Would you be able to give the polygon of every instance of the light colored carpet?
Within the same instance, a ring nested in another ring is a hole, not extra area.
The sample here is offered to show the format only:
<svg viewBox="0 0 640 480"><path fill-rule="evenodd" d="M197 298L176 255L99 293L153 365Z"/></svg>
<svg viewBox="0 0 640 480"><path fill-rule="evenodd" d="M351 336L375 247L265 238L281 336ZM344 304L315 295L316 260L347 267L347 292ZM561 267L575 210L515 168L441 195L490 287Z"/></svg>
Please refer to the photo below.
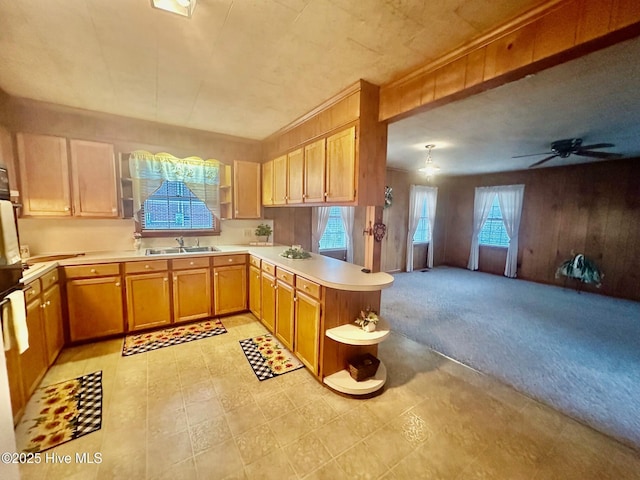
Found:
<svg viewBox="0 0 640 480"><path fill-rule="evenodd" d="M480 371L493 376L522 392L640 450L640 302L616 299L588 293L456 268L438 267L428 272L396 273L394 285L382 293L382 316L388 320L394 330L432 349Z"/></svg>

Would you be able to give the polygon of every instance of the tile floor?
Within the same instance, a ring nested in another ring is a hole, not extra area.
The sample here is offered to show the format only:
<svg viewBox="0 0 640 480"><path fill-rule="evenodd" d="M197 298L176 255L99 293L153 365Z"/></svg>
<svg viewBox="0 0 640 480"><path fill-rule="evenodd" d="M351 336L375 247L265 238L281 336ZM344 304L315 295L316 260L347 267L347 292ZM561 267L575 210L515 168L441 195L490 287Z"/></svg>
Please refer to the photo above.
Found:
<svg viewBox="0 0 640 480"><path fill-rule="evenodd" d="M59 454L102 453L102 464L47 464L23 466L22 479L220 479L225 478L288 479L555 479L640 479L640 454L546 407L489 378L431 352L412 341L396 334L380 346L379 356L388 368L389 381L382 395L367 400L343 398L318 384L305 369L261 382L256 379L237 341L266 332L251 314L223 318L228 334L123 358L120 339L65 349L42 383L49 384L101 369L104 377L103 429L50 450Z"/></svg>

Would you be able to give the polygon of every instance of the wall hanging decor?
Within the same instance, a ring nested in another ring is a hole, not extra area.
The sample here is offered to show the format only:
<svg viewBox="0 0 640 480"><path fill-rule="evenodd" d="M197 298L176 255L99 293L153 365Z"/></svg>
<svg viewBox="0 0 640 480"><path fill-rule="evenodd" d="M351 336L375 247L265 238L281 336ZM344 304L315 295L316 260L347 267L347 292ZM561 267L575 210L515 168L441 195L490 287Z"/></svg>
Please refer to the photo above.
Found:
<svg viewBox="0 0 640 480"><path fill-rule="evenodd" d="M373 232L374 238L376 241L381 242L384 237L386 233L386 225L382 223L376 223L373 227Z"/></svg>
<svg viewBox="0 0 640 480"><path fill-rule="evenodd" d="M391 206L392 205L393 197L392 187L386 185L385 190L385 196L384 207L385 209Z"/></svg>

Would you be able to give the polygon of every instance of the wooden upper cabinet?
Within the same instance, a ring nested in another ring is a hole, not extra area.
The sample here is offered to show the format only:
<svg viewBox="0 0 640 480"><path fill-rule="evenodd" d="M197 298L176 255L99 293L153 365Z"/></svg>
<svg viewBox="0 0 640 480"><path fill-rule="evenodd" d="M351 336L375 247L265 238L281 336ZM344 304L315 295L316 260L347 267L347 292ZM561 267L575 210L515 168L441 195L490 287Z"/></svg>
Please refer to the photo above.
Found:
<svg viewBox="0 0 640 480"><path fill-rule="evenodd" d="M299 204L303 202L304 169L303 149L299 148L291 152L287 155L288 171L288 183L287 204Z"/></svg>
<svg viewBox="0 0 640 480"><path fill-rule="evenodd" d="M287 188L288 180L287 155L283 155L273 160L273 205L283 205L287 203L287 194L288 196Z"/></svg>
<svg viewBox="0 0 640 480"><path fill-rule="evenodd" d="M266 206L273 205L273 161L267 161L262 166L262 204Z"/></svg>
<svg viewBox="0 0 640 480"><path fill-rule="evenodd" d="M304 147L304 188L303 201L306 203L316 203L324 201L325 183L326 147L325 149L326 139L321 139Z"/></svg>
<svg viewBox="0 0 640 480"><path fill-rule="evenodd" d="M233 177L234 183L234 218L239 219L254 219L261 218L261 187L260 164L258 163L243 161L234 161L234 173Z"/></svg>
<svg viewBox="0 0 640 480"><path fill-rule="evenodd" d="M326 202L351 202L355 200L356 151L355 147L356 133L355 126L342 131L328 137L326 141Z"/></svg>
<svg viewBox="0 0 640 480"><path fill-rule="evenodd" d="M79 140L70 140L73 204L73 215L85 217L118 217L118 198L117 194L115 157L113 145L104 143Z"/></svg>
<svg viewBox="0 0 640 480"><path fill-rule="evenodd" d="M21 197L23 205L23 216L72 216L69 176L69 166L66 139L61 137L33 134L17 133L17 140L20 170L21 190Z"/></svg>
<svg viewBox="0 0 640 480"><path fill-rule="evenodd" d="M78 140L70 140L68 152L66 138L34 134L17 133L17 140L19 156L23 216L72 216L110 218L118 217L118 203L115 159L113 145L103 143Z"/></svg>

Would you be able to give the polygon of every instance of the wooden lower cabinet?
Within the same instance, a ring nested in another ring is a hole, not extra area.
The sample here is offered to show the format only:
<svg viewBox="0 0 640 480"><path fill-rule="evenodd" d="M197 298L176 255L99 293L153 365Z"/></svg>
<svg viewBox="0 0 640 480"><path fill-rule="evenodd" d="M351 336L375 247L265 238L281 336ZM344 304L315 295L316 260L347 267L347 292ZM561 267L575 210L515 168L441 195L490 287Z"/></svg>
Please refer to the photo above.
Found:
<svg viewBox="0 0 640 480"><path fill-rule="evenodd" d="M161 272L127 275L126 280L127 311L128 331L141 330L171 324L171 311L169 285L169 271L161 271Z"/></svg>
<svg viewBox="0 0 640 480"><path fill-rule="evenodd" d="M262 270L261 279L262 290L261 309L261 315L260 319L265 326L271 333L275 333L276 323L276 312L275 308L276 304L276 282L274 276Z"/></svg>
<svg viewBox="0 0 640 480"><path fill-rule="evenodd" d="M20 356L16 348L13 348L5 352L5 356L9 387L11 404L13 416L14 425L16 425L22 415L26 402L26 398L24 392L23 384L20 361Z"/></svg>
<svg viewBox="0 0 640 480"><path fill-rule="evenodd" d="M172 272L173 282L173 322L185 322L211 317L211 301L212 297L211 286L211 273L209 268L196 269L176 271Z"/></svg>
<svg viewBox="0 0 640 480"><path fill-rule="evenodd" d="M296 294L295 311L295 330L294 352L297 356L315 376L319 374L319 357L321 326L321 301L307 294L297 290Z"/></svg>
<svg viewBox="0 0 640 480"><path fill-rule="evenodd" d="M108 276L93 278L83 278L68 280L66 284L67 303L68 307L69 337L72 342L76 341L85 340L123 333L124 329L124 321L121 276Z"/></svg>
<svg viewBox="0 0 640 480"><path fill-rule="evenodd" d="M42 304L44 331L46 342L46 347L47 361L48 365L53 364L64 345L64 334L62 314L62 303L60 286L56 284L45 290L42 296Z"/></svg>
<svg viewBox="0 0 640 480"><path fill-rule="evenodd" d="M261 318L261 291L262 285L261 278L260 269L252 265L249 272L249 308L252 313L259 319Z"/></svg>
<svg viewBox="0 0 640 480"><path fill-rule="evenodd" d="M286 348L293 351L294 337L294 318L295 312L294 308L295 300L295 292L294 287L278 279L276 293L276 311L275 332L276 336Z"/></svg>
<svg viewBox="0 0 640 480"><path fill-rule="evenodd" d="M48 369L48 364L46 352L46 342L44 334L44 328L42 310L42 303L39 296L34 300L29 302L26 306L26 322L29 333L29 348L20 355L20 367L22 375L23 395L27 400L33 392Z"/></svg>
<svg viewBox="0 0 640 480"><path fill-rule="evenodd" d="M220 315L243 311L247 309L247 270L245 264L219 267L214 267L213 271L214 275L214 315Z"/></svg>

